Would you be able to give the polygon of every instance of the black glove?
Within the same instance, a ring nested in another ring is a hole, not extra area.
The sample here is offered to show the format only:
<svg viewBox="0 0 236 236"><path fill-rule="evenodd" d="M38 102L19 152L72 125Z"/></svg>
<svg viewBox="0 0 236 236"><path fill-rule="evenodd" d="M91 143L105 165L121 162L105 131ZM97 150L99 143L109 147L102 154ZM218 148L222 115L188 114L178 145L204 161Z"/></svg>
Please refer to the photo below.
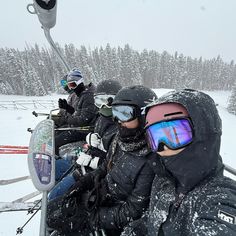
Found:
<svg viewBox="0 0 236 236"><path fill-rule="evenodd" d="M65 100L67 99L61 99L61 97L58 101L58 104L59 108L66 109L68 105L67 101Z"/></svg>
<svg viewBox="0 0 236 236"><path fill-rule="evenodd" d="M92 176L91 176L88 174L83 176L74 184L73 184L69 190L68 194L68 197L80 197L82 193L83 193L87 190L89 190L93 188L94 184Z"/></svg>
<svg viewBox="0 0 236 236"><path fill-rule="evenodd" d="M59 108L64 109L68 112L68 113L73 114L75 110L74 109L73 107L68 104L66 99L61 99L61 97L58 101L58 104Z"/></svg>
<svg viewBox="0 0 236 236"><path fill-rule="evenodd" d="M99 157L103 159L107 158L106 157L107 152L106 154L106 152L99 149L95 147L91 146L90 145L87 151L87 155L88 154L94 157L95 156Z"/></svg>

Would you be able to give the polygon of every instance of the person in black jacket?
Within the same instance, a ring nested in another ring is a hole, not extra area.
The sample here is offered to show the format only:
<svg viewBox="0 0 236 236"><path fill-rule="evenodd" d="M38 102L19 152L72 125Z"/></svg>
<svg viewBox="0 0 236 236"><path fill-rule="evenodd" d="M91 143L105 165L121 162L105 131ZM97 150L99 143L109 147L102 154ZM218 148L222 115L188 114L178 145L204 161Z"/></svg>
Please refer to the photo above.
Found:
<svg viewBox="0 0 236 236"><path fill-rule="evenodd" d="M114 121L112 117L112 103L114 98L117 93L122 87L118 81L112 80L103 80L97 85L96 90L94 96L95 104L98 109L98 117L95 124L94 132L89 133L86 137L86 141L88 145L88 149L86 153L82 152L80 154L77 163L84 166L88 166L92 168L92 169L96 169L98 165L102 163L106 156L106 153L114 137L117 132L117 125Z"/></svg>
<svg viewBox="0 0 236 236"><path fill-rule="evenodd" d="M152 188L149 210L143 218L143 221L146 231L139 231L140 222L130 230L125 232L124 235L129 235L188 236L192 235L205 236L213 235L222 236L231 236L236 235L236 182L229 178L223 176L223 166L221 157L219 153L221 140L222 127L220 118L215 104L211 97L204 93L193 90L184 90L176 92L172 92L160 98L157 103L152 104L147 110L146 119L146 132L150 148L158 155L149 162L156 174ZM162 164L163 168L155 164L159 162Z"/></svg>
<svg viewBox="0 0 236 236"><path fill-rule="evenodd" d="M143 86L132 86L121 89L116 95L112 104L113 119L118 123L118 131L112 142L108 151L106 159L100 167L94 171L89 173L84 176L79 178L76 184L72 187L70 195L81 197L82 193L89 189L91 193L96 193L96 202L94 207L89 207L88 215L90 230L95 231L102 229L105 234L113 236L120 235L123 229L128 223L141 217L148 205L151 186L154 175L153 171L147 163L147 157L149 152L144 135L144 120L141 113L144 106L156 97L155 93L150 89Z"/></svg>
<svg viewBox="0 0 236 236"><path fill-rule="evenodd" d="M86 152L80 152L78 155L77 164L81 165L85 167L88 172L92 169L96 169L104 160L106 156L106 153L114 137L117 132L117 124L113 121L112 116L112 110L111 105L114 98L116 94L122 87L118 81L110 80L103 80L97 85L94 96L96 106L99 110L99 115L95 123L94 132L90 133L86 136L86 141L88 145ZM51 190L48 196L48 200L52 201L54 199L64 194L75 182L75 178L73 177L74 173L69 173ZM72 164L72 160L60 159L56 161L56 180L59 180L63 174L67 172L71 168ZM74 171L78 171L76 168Z"/></svg>
<svg viewBox="0 0 236 236"><path fill-rule="evenodd" d="M72 128L88 126L94 126L97 116L97 109L94 103L94 93L95 87L91 83L87 86L84 85L83 78L80 71L78 69L74 69L68 73L67 78L67 84L69 88L74 91L78 98L77 102L72 106L68 104L66 99L59 99L58 104L60 109L65 109L67 116L63 116L64 120L62 123L66 124ZM67 130L62 132L55 137L55 154L59 156L59 149L62 145L73 142L85 140L86 136L89 132L82 132L75 129L70 129L72 130Z"/></svg>

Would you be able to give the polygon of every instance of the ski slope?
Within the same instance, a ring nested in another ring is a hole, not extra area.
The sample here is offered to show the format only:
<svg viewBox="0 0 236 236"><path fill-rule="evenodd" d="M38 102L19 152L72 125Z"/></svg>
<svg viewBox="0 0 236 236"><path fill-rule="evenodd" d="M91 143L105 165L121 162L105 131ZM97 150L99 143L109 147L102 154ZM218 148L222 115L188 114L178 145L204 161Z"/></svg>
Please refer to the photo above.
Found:
<svg viewBox="0 0 236 236"><path fill-rule="evenodd" d="M32 115L32 110L0 110L0 145L18 145L27 146L30 138L30 134L27 130L27 128L34 128L38 122L44 119L45 117L36 117ZM218 109L223 122L223 130L221 152L224 162L233 167L236 168L236 163L234 147L235 143L234 133L236 130L236 116L229 114L226 109L228 99L231 92L219 91L214 92L207 92L215 101L218 105ZM27 156L26 154L12 155L0 154L0 180L14 178L28 175ZM25 212L9 212L5 213L0 213L0 236L11 236L16 235L16 231L17 227L21 226L31 217ZM8 202L13 201L29 193L36 191L30 180L26 180L21 182L9 185L0 186L0 202ZM39 225L40 213L38 213L25 228L22 235L27 236L31 236L38 235L39 229ZM4 96L0 96L0 101L9 100L40 100L44 99L47 100L51 99L56 100L60 97L67 97L56 95L37 98L35 97L9 96ZM170 90L156 89L155 92L159 96ZM35 110L38 112L48 112L48 110ZM34 200L41 198L35 196ZM233 176L226 173L227 176Z"/></svg>

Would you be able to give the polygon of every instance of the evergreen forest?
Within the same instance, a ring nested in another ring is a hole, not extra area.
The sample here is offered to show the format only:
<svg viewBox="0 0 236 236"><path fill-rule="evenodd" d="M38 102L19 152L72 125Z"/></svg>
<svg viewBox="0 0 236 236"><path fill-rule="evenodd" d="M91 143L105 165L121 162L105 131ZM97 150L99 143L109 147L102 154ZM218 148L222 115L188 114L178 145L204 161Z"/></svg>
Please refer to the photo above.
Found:
<svg viewBox="0 0 236 236"><path fill-rule="evenodd" d="M62 47L57 44L57 46L66 60L70 68L80 68L86 83L92 82L96 85L102 80L108 79L119 80L122 85L126 86L134 84L142 84L151 88L169 88L174 89L189 88L201 90L227 90L232 92L229 102L228 110L232 113L236 114L236 66L234 60L229 63L224 62L220 56L211 59L195 58L187 57L177 52L172 55L165 50L161 53L153 50L144 50L140 52L131 48L128 44L121 48L112 47L108 44L104 47L96 48L92 50L83 46L78 49L73 44L69 44ZM60 85L60 81L67 72L53 50L46 48L41 48L36 43L33 47L28 45L24 50L20 50L11 48L0 48L0 94L34 96L41 96L54 93L62 93L64 92Z"/></svg>

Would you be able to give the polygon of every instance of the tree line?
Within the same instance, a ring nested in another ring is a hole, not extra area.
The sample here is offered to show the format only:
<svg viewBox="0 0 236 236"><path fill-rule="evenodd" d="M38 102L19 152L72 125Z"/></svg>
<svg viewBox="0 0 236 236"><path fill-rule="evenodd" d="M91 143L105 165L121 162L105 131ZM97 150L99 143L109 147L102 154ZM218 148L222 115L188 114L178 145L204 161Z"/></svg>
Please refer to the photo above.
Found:
<svg viewBox="0 0 236 236"><path fill-rule="evenodd" d="M80 68L86 83L92 82L96 85L100 81L106 79L112 79L120 81L122 85L126 86L134 84L143 84L148 87L153 88L170 88L174 89L189 88L203 90L232 90L236 82L236 66L233 60L229 63L224 62L220 56L216 58L210 59L195 58L187 57L177 52L173 55L164 50L162 53L152 50L149 51L145 49L140 52L131 48L128 44L123 47L112 47L108 44L104 47L96 48L92 50L83 46L78 49L72 44L67 44L63 47L57 44L68 64L72 68ZM24 50L20 50L11 48L0 48L0 94L10 94L32 96L41 96L53 93L63 93L60 83L61 79L67 72L55 54L53 50L46 48L41 48L36 44L33 46L27 46Z"/></svg>

